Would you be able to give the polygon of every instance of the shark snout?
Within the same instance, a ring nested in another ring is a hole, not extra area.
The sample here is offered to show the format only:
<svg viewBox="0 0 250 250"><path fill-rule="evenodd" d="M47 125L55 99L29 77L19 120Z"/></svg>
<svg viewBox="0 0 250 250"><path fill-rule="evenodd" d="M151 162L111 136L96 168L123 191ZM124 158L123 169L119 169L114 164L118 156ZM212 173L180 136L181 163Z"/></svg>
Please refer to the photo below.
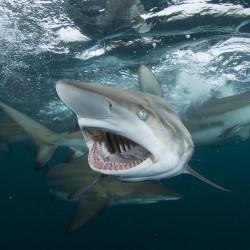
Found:
<svg viewBox="0 0 250 250"><path fill-rule="evenodd" d="M75 113L80 117L89 118L104 119L108 118L110 111L112 105L110 99L106 97L95 92L90 89L88 84L80 83L76 81L65 80L61 80L56 83L56 89L59 96L64 103Z"/></svg>

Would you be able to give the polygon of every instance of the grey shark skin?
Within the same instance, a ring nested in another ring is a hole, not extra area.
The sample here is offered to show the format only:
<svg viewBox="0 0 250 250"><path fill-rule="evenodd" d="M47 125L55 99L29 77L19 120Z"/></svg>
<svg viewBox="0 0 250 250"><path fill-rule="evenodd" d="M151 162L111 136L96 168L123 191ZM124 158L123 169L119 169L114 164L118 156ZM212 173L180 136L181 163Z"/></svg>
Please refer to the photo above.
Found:
<svg viewBox="0 0 250 250"><path fill-rule="evenodd" d="M46 177L52 194L68 201L73 201L78 203L76 212L71 221L67 230L69 232L74 231L84 225L88 222L107 206L112 205L140 204L171 200L176 200L181 198L181 196L175 192L167 188L157 181L148 181L136 183L127 183L116 180L108 176L99 179L99 174L89 168L87 156L83 156L72 160L54 167L48 172ZM78 192L78 190L83 190L82 192ZM72 193L74 194L72 198Z"/></svg>
<svg viewBox="0 0 250 250"><path fill-rule="evenodd" d="M250 91L245 93L239 94L232 96L221 98L214 100L210 100L202 104L197 108L191 106L185 115L182 120L183 122L192 134L193 141L195 142L195 145L208 145L220 142L228 138L233 137L239 137L245 139L250 139Z"/></svg>
<svg viewBox="0 0 250 250"><path fill-rule="evenodd" d="M188 131L182 123L175 109L164 99L155 95L150 94L137 91L119 89L82 82L67 80L62 80L57 82L56 87L57 92L62 101L77 115L79 125L83 133L87 145L89 149L89 163L92 169L106 175L110 175L118 179L126 181L136 181L161 179L175 176L181 173L188 172L187 165L193 153L194 146L190 135Z"/></svg>
<svg viewBox="0 0 250 250"><path fill-rule="evenodd" d="M82 155L87 152L87 149L82 135L80 131L72 132L73 133L58 134L52 131L40 123L36 121L24 114L16 110L5 104L0 101L0 106L7 115L17 123L20 128L22 134L27 134L34 142L38 148L38 153L36 161L36 168L38 169L45 165L55 151L59 146L70 147L74 152L74 156L78 157Z"/></svg>

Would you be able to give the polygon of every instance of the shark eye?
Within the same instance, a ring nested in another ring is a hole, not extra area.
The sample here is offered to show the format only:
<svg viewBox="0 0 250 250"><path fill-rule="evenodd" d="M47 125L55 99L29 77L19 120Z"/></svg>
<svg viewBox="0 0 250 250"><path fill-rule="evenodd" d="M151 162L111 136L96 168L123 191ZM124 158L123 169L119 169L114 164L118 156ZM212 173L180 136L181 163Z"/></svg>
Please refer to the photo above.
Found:
<svg viewBox="0 0 250 250"><path fill-rule="evenodd" d="M138 112L138 115L141 120L145 120L147 116L148 115L146 110L142 109Z"/></svg>

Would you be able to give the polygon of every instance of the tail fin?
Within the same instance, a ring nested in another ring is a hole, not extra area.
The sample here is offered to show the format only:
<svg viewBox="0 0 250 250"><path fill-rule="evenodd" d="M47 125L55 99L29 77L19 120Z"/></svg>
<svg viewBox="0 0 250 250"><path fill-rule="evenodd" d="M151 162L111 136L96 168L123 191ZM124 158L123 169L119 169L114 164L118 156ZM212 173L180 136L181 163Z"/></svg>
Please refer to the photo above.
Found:
<svg viewBox="0 0 250 250"><path fill-rule="evenodd" d="M34 142L38 148L38 153L36 161L36 168L39 169L45 165L58 146L54 143L57 141L61 138L61 136L55 133L40 123L36 121L24 114L16 110L1 102L0 101L0 106L6 114L14 120L31 138Z"/></svg>

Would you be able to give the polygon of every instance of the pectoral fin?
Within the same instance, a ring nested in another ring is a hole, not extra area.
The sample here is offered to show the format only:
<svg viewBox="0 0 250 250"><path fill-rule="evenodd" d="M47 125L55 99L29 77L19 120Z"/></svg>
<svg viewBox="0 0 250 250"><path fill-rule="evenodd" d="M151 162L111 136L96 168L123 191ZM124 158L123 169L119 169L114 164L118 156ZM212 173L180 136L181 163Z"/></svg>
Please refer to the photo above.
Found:
<svg viewBox="0 0 250 250"><path fill-rule="evenodd" d="M240 131L242 127L243 126L239 123L240 124L236 124L231 127L228 128L223 131L218 137L221 138L226 138L234 135Z"/></svg>
<svg viewBox="0 0 250 250"><path fill-rule="evenodd" d="M75 213L67 229L67 232L72 232L78 229L82 226L84 225L92 219L102 210L108 205L108 202L104 200L100 200L82 199L84 200L80 200Z"/></svg>
<svg viewBox="0 0 250 250"><path fill-rule="evenodd" d="M185 171L182 173L186 173L191 175L199 179L204 182L205 182L210 185L215 187L224 191L231 191L229 190L224 188L212 182L201 175L192 169L191 167L187 166L186 165Z"/></svg>
<svg viewBox="0 0 250 250"><path fill-rule="evenodd" d="M100 178L104 176L103 174L100 174L96 177L92 179L94 180L90 181L89 185L85 186L81 187L83 188L77 189L75 190L70 193L67 198L70 200L82 195L85 193L97 183L100 179Z"/></svg>

